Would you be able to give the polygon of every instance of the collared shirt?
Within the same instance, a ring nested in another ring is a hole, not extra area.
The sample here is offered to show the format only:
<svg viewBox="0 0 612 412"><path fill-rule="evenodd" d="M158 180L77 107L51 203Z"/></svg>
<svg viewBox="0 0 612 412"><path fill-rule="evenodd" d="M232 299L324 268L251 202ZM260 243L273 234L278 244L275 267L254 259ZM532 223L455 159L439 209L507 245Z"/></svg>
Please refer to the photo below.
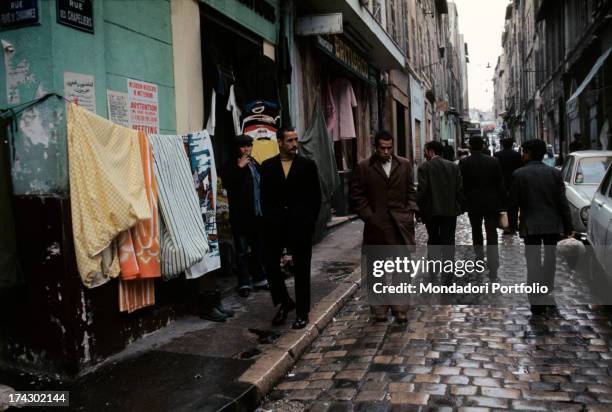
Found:
<svg viewBox="0 0 612 412"><path fill-rule="evenodd" d="M390 177L391 168L392 164L392 160L390 157L389 160L385 162L382 163L382 167L387 177Z"/></svg>
<svg viewBox="0 0 612 412"><path fill-rule="evenodd" d="M262 216L261 202L260 187L260 183L261 177L254 164L253 161L249 161L248 165L250 169L253 181L254 199L254 210L256 216Z"/></svg>

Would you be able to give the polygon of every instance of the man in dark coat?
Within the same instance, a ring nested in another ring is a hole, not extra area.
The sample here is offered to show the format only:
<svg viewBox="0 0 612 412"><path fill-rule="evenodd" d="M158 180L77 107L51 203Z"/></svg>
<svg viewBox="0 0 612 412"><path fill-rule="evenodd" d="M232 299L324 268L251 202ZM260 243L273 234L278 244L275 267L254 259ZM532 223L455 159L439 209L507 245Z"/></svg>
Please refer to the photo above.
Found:
<svg viewBox="0 0 612 412"><path fill-rule="evenodd" d="M493 155L499 160L501 166L505 185L508 195L512 184L512 178L514 171L523 166L523 162L520 154L513 149L514 140L511 138L505 138L501 140L502 149ZM518 215L509 212L508 211L509 228L504 230L504 234L511 234L518 230Z"/></svg>
<svg viewBox="0 0 612 412"><path fill-rule="evenodd" d="M426 226L428 235L428 245L442 246L455 244L456 219L463 211L463 196L461 172L458 165L442 158L443 146L439 141L431 141L425 144L425 156L427 161L419 166L417 173L418 177L417 202L420 215ZM448 258L453 258L449 255L444 256Z"/></svg>
<svg viewBox="0 0 612 412"><path fill-rule="evenodd" d="M538 283L548 287L548 294L530 294L529 299L532 305L532 314L543 314L550 306L554 307L554 301L550 295L554 287L554 280L556 268L556 245L562 236L569 237L573 235L573 229L569 205L565 193L565 186L560 171L553 167L549 167L542 162L546 149L545 141L533 139L523 143L523 159L526 165L514 172L509 207L520 210L520 222L519 226L520 236L524 238L528 283ZM544 244L544 260L542 263L541 248Z"/></svg>
<svg viewBox="0 0 612 412"><path fill-rule="evenodd" d="M363 238L363 245L415 245L415 236L414 215L417 210L415 189L411 164L407 159L393 155L393 137L387 131L380 131L375 136L375 153L369 158L360 162L355 170L351 186L351 196L354 209L365 223ZM377 321L386 321L389 307L385 305L371 307ZM403 323L407 321L406 312L407 308L401 304L391 307L398 322Z"/></svg>
<svg viewBox="0 0 612 412"><path fill-rule="evenodd" d="M230 160L222 169L222 181L228 193L230 220L234 241L234 245L237 257L239 292L239 296L248 297L252 288L269 290L263 262L263 229L260 184L260 165L251 156L253 139L247 135L236 136L237 158Z"/></svg>
<svg viewBox="0 0 612 412"><path fill-rule="evenodd" d="M484 255L482 226L484 221L487 243L487 264L489 271L489 277L492 279L496 278L499 265L498 240L497 227L501 212L506 209L507 195L502 171L499 161L494 157L488 156L482 152L484 142L481 136L474 136L469 139L471 155L461 160L459 164L463 178L463 187L467 210L472 230L472 239L477 259L484 260Z"/></svg>
<svg viewBox="0 0 612 412"><path fill-rule="evenodd" d="M308 316L310 308L310 278L312 246L312 238L321 203L321 193L318 169L313 161L297 154L298 136L293 128L280 128L277 134L280 154L263 162L261 172L262 182L261 189L265 231L265 261L274 306L280 305L280 309L273 320L273 325L281 325L286 321L287 313L296 308L296 319L292 326L295 330L303 328L308 324ZM293 257L295 284L295 303L289 296L280 267L281 252L286 245Z"/></svg>

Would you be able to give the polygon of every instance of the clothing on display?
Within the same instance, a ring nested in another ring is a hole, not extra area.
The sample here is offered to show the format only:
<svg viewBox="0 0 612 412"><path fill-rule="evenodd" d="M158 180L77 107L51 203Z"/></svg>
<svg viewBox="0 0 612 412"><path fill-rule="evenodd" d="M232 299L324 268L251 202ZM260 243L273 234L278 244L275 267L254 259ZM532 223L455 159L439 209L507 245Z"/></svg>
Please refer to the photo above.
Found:
<svg viewBox="0 0 612 412"><path fill-rule="evenodd" d="M234 127L234 131L236 136L240 135L242 132L242 128L240 120L241 116L241 111L236 101L235 90L234 85L231 85L230 88L227 106L226 105L226 110L230 111L232 114L233 123Z"/></svg>
<svg viewBox="0 0 612 412"><path fill-rule="evenodd" d="M138 279L126 281L121 279L119 282L119 307L121 312L126 312L131 313L139 309L156 304L155 303L155 279Z"/></svg>
<svg viewBox="0 0 612 412"><path fill-rule="evenodd" d="M0 289L15 286L21 278L17 256L16 234L14 217L13 212L13 193L11 177L11 169L10 148L9 143L4 134L7 130L8 125L4 122L0 121L0 223L0 252Z"/></svg>
<svg viewBox="0 0 612 412"><path fill-rule="evenodd" d="M270 139L261 138L253 141L253 146L251 155L258 163L262 164L266 160L271 158L279 154L279 149L277 140L275 138L274 140Z"/></svg>
<svg viewBox="0 0 612 412"><path fill-rule="evenodd" d="M183 136L183 141L186 145L195 187L198 196L202 218L203 218L210 250L201 261L186 270L186 275L188 279L199 277L206 273L220 268L221 264L218 238L216 209L217 201L217 175L211 139L207 131L201 131Z"/></svg>
<svg viewBox="0 0 612 412"><path fill-rule="evenodd" d="M210 136L214 136L215 132L216 120L216 93L214 89L212 90L211 101L211 107L209 117L206 126L206 130Z"/></svg>
<svg viewBox="0 0 612 412"><path fill-rule="evenodd" d="M255 140L257 139L264 138L273 140L277 141L277 129L273 126L262 124L258 124L256 125L248 126L243 129L243 133L251 137Z"/></svg>
<svg viewBox="0 0 612 412"><path fill-rule="evenodd" d="M170 279L175 277L203 259L210 250L205 229L198 198L194 189L193 178L190 168L190 164L184 149L182 136L170 135L149 135L153 149L155 172L159 195L161 259L162 275L165 279Z"/></svg>
<svg viewBox="0 0 612 412"><path fill-rule="evenodd" d="M331 84L330 91L327 95L331 102L326 102L328 109L329 116L326 120L328 131L334 141L342 139L350 139L356 137L355 125L353 113L353 108L357 107L357 103L352 86L349 80L344 78L335 79Z"/></svg>
<svg viewBox="0 0 612 412"><path fill-rule="evenodd" d="M120 271L119 260L114 249L114 240L120 233L132 227L142 220L151 219L152 213L147 196L138 136L138 132L115 124L72 103L68 107L67 135L68 145L72 224L75 251L78 269L84 285L89 288L98 286L119 275Z"/></svg>

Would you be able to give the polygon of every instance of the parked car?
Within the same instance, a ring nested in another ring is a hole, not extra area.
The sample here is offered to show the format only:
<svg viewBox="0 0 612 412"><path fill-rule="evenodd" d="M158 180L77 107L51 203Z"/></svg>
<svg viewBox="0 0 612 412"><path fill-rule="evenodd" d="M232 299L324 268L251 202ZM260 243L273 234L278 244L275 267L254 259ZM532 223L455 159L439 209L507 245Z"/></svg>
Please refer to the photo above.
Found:
<svg viewBox="0 0 612 412"><path fill-rule="evenodd" d="M561 170L566 188L566 195L569 202L572 215L572 222L578 237L582 240L586 240L587 222L589 219L589 211L594 194L602 180L610 163L612 162L612 151L587 150L569 153Z"/></svg>
<svg viewBox="0 0 612 412"><path fill-rule="evenodd" d="M595 192L593 197L591 209L589 213L587 236L589 242L592 246L592 250L595 258L607 274L612 274L612 167L608 167L607 171L601 183Z"/></svg>

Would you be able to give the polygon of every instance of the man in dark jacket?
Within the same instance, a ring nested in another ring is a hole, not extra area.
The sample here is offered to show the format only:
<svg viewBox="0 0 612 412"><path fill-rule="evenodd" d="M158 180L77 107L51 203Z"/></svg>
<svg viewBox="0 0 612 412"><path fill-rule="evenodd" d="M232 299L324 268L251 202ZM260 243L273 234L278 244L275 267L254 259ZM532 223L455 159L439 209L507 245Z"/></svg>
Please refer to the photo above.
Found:
<svg viewBox="0 0 612 412"><path fill-rule="evenodd" d="M505 138L501 140L502 150L498 151L494 155L499 161L502 169L505 187L508 195L512 184L512 178L514 171L523 166L523 162L521 156L517 151L513 150L513 146L514 142L512 138ZM518 230L518 217L516 214L508 212L509 228L504 230L504 234L510 234L517 230Z"/></svg>
<svg viewBox="0 0 612 412"><path fill-rule="evenodd" d="M463 196L461 172L458 165L442 158L443 146L439 141L431 141L425 144L425 156L428 161L419 166L417 173L418 177L417 201L420 217L426 225L428 236L428 245L455 245L456 218L463 212Z"/></svg>
<svg viewBox="0 0 612 412"><path fill-rule="evenodd" d="M365 222L363 237L363 245L415 245L415 237L414 214L417 209L412 167L407 159L393 155L393 137L389 132L381 131L375 135L375 153L368 159L360 161L356 169L351 184L351 198L356 212ZM389 306L385 305L373 305L371 309L377 321L386 321ZM398 322L403 323L407 322L406 312L407 308L403 305L390 306Z"/></svg>
<svg viewBox="0 0 612 412"><path fill-rule="evenodd" d="M280 128L277 134L280 154L263 162L261 171L262 181L261 187L265 234L266 267L274 306L280 305L280 309L273 320L273 325L280 325L285 322L289 311L297 308L296 319L292 327L296 329L304 328L308 323L308 316L310 308L310 277L312 246L312 237L321 206L321 194L318 171L315 162L297 154L298 136L293 128ZM280 270L280 262L282 250L286 245L293 256L295 284L295 303L290 297Z"/></svg>
<svg viewBox="0 0 612 412"><path fill-rule="evenodd" d="M253 138L247 135L236 136L237 154L237 159L230 160L222 169L222 181L228 193L230 219L237 258L239 290L239 296L248 297L252 288L269 290L263 262L263 236L262 213L260 189L260 165L251 156Z"/></svg>
<svg viewBox="0 0 612 412"><path fill-rule="evenodd" d="M487 243L487 264L489 271L489 277L492 279L496 278L499 265L498 240L497 227L501 211L505 210L507 196L501 167L497 159L482 153L484 142L481 136L475 136L469 139L471 155L461 160L459 164L463 178L463 188L466 201L466 206L472 230L472 239L477 259L484 259L484 255L482 226L484 221Z"/></svg>
<svg viewBox="0 0 612 412"><path fill-rule="evenodd" d="M565 187L560 170L545 165L542 160L546 151L545 141L533 139L526 142L522 145L523 151L523 159L526 165L514 172L510 198L510 208L520 209L520 236L524 238L528 278L529 284L538 282L548 288L548 294L535 295L529 294L533 314L541 314L546 311L547 307L554 305L554 300L548 295L553 291L556 266L556 245L563 236L569 237L573 235L573 230L569 206L565 193ZM542 264L541 248L544 244L544 260Z"/></svg>

